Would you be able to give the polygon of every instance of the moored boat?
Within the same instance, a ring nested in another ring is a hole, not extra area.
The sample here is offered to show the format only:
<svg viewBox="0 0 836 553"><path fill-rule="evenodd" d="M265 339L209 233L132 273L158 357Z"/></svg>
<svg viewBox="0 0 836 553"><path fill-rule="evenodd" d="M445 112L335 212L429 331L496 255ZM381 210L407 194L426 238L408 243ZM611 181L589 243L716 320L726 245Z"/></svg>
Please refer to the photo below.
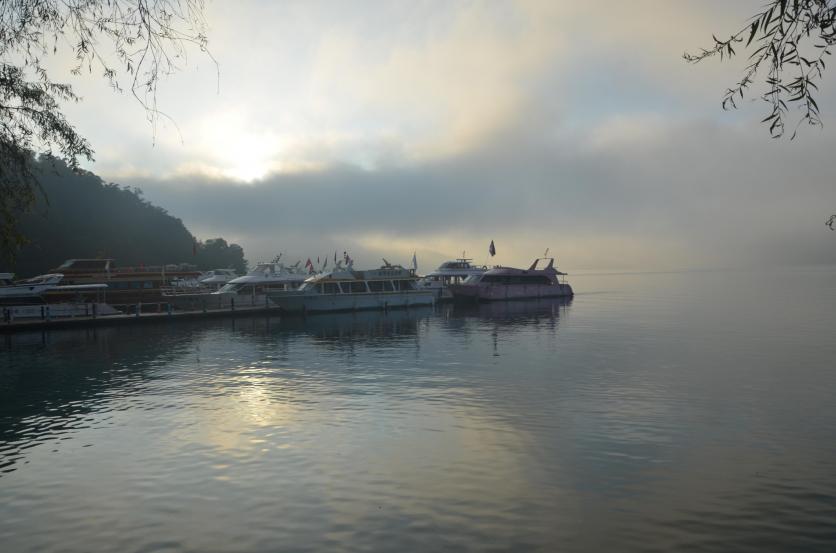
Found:
<svg viewBox="0 0 836 553"><path fill-rule="evenodd" d="M215 269L206 272L197 279L200 283L202 285L215 290L219 289L234 279L238 278L239 276L234 269Z"/></svg>
<svg viewBox="0 0 836 553"><path fill-rule="evenodd" d="M190 309L259 306L268 306L267 292L279 290L291 290L300 286L309 275L299 269L298 265L286 266L277 260L259 263L245 275L234 278L217 290L212 291L201 282L198 289L177 288L173 287L165 291L164 299L178 309Z"/></svg>
<svg viewBox="0 0 836 553"><path fill-rule="evenodd" d="M0 286L0 305L16 305L56 303L62 300L72 299L78 302L89 301L103 302L107 288L107 284L85 284L75 285L67 284L64 275L60 273L50 273L15 282L11 281L13 274L4 272L0 277L5 285Z"/></svg>
<svg viewBox="0 0 836 553"><path fill-rule="evenodd" d="M437 269L419 279L417 285L420 290L426 290L433 291L438 299L443 300L453 298L449 286L462 283L466 279L475 275L480 275L486 271L488 267L482 266L475 266L471 264L471 260L464 257L442 263Z"/></svg>
<svg viewBox="0 0 836 553"><path fill-rule="evenodd" d="M332 270L309 277L297 290L275 291L268 293L269 300L285 311L297 313L397 308L422 305L433 305L435 297L434 291L420 290L416 287L417 277L414 272L399 265L392 265L387 262L381 268L369 270L354 270L351 264L347 267L338 266Z"/></svg>
<svg viewBox="0 0 836 553"><path fill-rule="evenodd" d="M156 266L116 267L113 259L70 259L50 272L62 274L67 285L105 284L107 289L107 303L118 306L165 302L162 291L172 286L172 281L194 279L201 274L193 265L183 264L172 264ZM51 297L59 292L50 292ZM62 297L53 301L59 301Z"/></svg>
<svg viewBox="0 0 836 553"><path fill-rule="evenodd" d="M568 297L573 296L573 291L570 285L564 281L560 281L559 277L567 274L557 270L554 266L554 258L537 258L528 269L523 269L504 267L495 267L479 275L473 275L460 284L449 285L454 299L467 298L486 301L535 298ZM541 260L548 260L547 265L541 269L536 268Z"/></svg>

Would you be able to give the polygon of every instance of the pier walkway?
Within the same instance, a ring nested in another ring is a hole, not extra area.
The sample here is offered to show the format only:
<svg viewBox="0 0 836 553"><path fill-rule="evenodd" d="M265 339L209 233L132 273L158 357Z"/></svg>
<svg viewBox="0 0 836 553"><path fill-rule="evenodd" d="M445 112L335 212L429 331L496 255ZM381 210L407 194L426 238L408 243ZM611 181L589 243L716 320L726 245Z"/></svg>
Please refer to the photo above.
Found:
<svg viewBox="0 0 836 553"><path fill-rule="evenodd" d="M181 320L220 317L227 317L267 315L279 315L281 310L275 306L241 306L210 309L190 310L176 310L153 312L144 312L113 315L62 317L24 318L9 320L0 320L0 333L7 333L20 331L61 328L78 328L124 324L137 324L141 323L168 320Z"/></svg>

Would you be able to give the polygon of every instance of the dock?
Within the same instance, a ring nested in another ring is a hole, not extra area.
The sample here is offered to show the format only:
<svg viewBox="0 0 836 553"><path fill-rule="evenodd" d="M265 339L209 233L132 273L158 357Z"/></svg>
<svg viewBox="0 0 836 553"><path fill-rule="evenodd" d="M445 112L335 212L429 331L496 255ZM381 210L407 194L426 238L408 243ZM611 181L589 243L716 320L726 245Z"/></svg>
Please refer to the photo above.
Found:
<svg viewBox="0 0 836 553"><path fill-rule="evenodd" d="M169 310L153 312L140 312L97 316L53 317L17 319L0 321L0 333L50 329L81 328L96 326L103 326L137 324L148 322L158 322L168 320L189 320L211 318L219 318L261 316L277 316L281 314L281 309L276 306L240 306L209 309L189 310Z"/></svg>

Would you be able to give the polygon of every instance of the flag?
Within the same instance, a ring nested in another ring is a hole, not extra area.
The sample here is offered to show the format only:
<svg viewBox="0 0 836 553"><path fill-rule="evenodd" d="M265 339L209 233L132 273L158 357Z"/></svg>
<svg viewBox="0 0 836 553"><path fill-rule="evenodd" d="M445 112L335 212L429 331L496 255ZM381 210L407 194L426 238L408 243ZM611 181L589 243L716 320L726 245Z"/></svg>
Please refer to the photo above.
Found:
<svg viewBox="0 0 836 553"><path fill-rule="evenodd" d="M337 252L335 249L334 260L335 265L337 261Z"/></svg>
<svg viewBox="0 0 836 553"><path fill-rule="evenodd" d="M327 266L328 262L328 258L326 257L323 264L323 268L324 270Z"/></svg>
<svg viewBox="0 0 836 553"><path fill-rule="evenodd" d="M489 246L489 252L492 257L496 255L496 249L494 243L494 241L492 240Z"/></svg>
<svg viewBox="0 0 836 553"><path fill-rule="evenodd" d="M412 263L412 267L414 271L417 271L417 261L416 252L413 253Z"/></svg>
<svg viewBox="0 0 836 553"><path fill-rule="evenodd" d="M309 269L309 273L313 273L313 269L314 270L313 264L310 258L308 258L306 263L305 266L305 267Z"/></svg>
<svg viewBox="0 0 836 553"><path fill-rule="evenodd" d="M320 263L320 258L318 255L317 261L317 265L321 264Z"/></svg>

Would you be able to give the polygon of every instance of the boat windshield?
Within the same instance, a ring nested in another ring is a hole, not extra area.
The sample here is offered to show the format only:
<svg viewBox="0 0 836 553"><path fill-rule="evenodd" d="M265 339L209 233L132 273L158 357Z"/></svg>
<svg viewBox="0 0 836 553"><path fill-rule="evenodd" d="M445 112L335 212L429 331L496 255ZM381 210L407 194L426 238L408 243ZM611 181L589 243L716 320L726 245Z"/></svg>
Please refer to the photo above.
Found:
<svg viewBox="0 0 836 553"><path fill-rule="evenodd" d="M227 283L217 291L220 293L236 293L247 284L243 283Z"/></svg>

